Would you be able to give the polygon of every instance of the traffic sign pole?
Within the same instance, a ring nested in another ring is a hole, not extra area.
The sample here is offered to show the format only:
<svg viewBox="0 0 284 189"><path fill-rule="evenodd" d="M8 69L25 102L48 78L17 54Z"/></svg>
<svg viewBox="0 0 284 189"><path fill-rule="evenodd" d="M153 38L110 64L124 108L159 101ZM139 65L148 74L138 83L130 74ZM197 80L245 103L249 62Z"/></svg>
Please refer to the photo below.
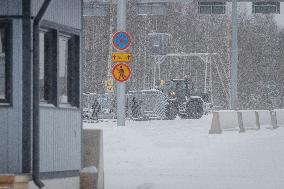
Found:
<svg viewBox="0 0 284 189"><path fill-rule="evenodd" d="M125 126L125 87L125 82L118 82L117 85L117 126ZM117 31L125 31L126 29L126 11L127 1L125 0L118 0L117 9Z"/></svg>

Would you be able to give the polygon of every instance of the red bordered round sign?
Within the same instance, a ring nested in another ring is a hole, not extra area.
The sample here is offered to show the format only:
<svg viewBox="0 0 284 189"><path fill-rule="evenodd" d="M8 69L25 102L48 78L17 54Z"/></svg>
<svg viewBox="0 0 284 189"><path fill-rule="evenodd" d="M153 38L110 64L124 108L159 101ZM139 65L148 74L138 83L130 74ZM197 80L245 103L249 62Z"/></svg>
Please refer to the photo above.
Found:
<svg viewBox="0 0 284 189"><path fill-rule="evenodd" d="M112 39L112 43L114 47L118 50L125 50L129 48L131 44L131 39L132 41L130 34L128 32L120 31L118 32L117 32L113 35Z"/></svg>
<svg viewBox="0 0 284 189"><path fill-rule="evenodd" d="M112 74L114 79L119 82L123 82L127 81L130 77L132 72L130 68L127 64L119 63L114 66L112 70Z"/></svg>

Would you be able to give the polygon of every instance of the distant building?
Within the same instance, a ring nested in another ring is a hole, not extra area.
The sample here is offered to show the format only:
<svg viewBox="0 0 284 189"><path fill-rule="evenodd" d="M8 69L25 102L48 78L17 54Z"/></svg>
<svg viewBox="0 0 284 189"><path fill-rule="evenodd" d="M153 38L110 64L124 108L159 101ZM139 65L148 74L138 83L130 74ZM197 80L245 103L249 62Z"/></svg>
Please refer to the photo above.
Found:
<svg viewBox="0 0 284 189"><path fill-rule="evenodd" d="M6 184L23 181L30 183L28 188L35 188L31 178L39 184L41 179L47 189L66 189L79 188L79 171L81 167L81 130L82 126L80 108L80 80L81 52L80 47L82 8L80 0L52 0L43 16L37 34L34 24L34 20L40 17L39 10L49 0L0 0L0 7L0 188Z"/></svg>

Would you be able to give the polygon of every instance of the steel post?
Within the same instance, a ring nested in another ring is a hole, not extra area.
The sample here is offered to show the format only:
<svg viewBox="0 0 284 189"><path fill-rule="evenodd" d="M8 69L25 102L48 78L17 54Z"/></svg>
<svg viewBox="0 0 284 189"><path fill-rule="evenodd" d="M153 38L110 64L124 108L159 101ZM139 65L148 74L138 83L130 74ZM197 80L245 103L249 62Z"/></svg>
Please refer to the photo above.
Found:
<svg viewBox="0 0 284 189"><path fill-rule="evenodd" d="M125 89L126 84L123 82L122 83L118 82L117 85L117 126L125 126ZM117 9L117 31L125 31L126 29L126 12L127 0L118 0Z"/></svg>
<svg viewBox="0 0 284 189"><path fill-rule="evenodd" d="M231 77L230 84L230 109L232 110L236 110L238 106L238 95L237 97L238 91L237 93L238 85L238 38L237 36L238 32L237 19L238 15L237 8L237 0L232 0L232 37L231 62L230 73Z"/></svg>

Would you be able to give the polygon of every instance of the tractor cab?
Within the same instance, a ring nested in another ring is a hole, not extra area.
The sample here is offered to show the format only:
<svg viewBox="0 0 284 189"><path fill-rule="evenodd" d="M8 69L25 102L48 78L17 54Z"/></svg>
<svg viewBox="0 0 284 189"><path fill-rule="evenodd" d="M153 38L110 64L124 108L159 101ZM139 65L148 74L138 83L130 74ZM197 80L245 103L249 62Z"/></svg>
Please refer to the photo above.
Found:
<svg viewBox="0 0 284 189"><path fill-rule="evenodd" d="M185 78L187 79L173 79L165 82L164 86L160 89L168 98L168 104L166 110L166 115L168 119L173 119L178 115L182 118L188 118L197 119L201 118L204 112L203 108L204 104L203 100L200 96L196 96L193 83L189 78Z"/></svg>
<svg viewBox="0 0 284 189"><path fill-rule="evenodd" d="M172 79L174 80L167 81L162 89L163 92L167 95L169 99L175 99L180 102L184 101L189 98L193 94L194 88L193 83L189 80L191 79Z"/></svg>

